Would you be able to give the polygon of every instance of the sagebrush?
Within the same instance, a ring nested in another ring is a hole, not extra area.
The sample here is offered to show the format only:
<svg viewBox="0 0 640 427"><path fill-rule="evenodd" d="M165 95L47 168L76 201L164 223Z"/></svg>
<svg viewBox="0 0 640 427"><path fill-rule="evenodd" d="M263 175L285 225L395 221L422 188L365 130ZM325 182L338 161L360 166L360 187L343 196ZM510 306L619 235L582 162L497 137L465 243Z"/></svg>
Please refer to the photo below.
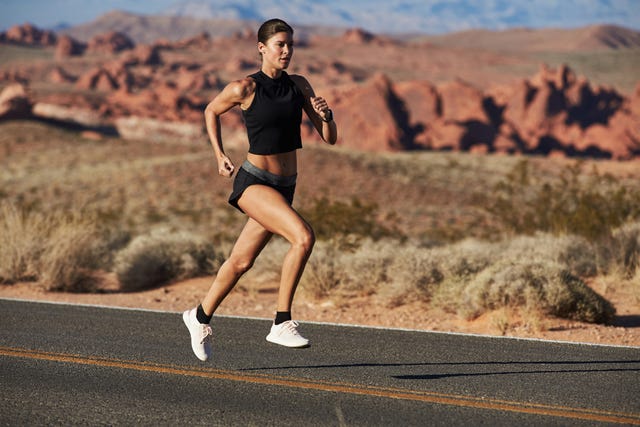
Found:
<svg viewBox="0 0 640 427"><path fill-rule="evenodd" d="M220 256L215 250L212 244L200 236L184 231L176 231L161 229L133 239L128 246L117 253L114 263L114 268L123 291L135 291L149 289L176 280L189 278L213 273L220 266Z"/></svg>
<svg viewBox="0 0 640 427"><path fill-rule="evenodd" d="M523 160L494 188L495 196L484 199L484 207L515 234L530 234L538 231L579 235L592 240L609 237L613 231L626 223L640 219L640 189L628 187L610 174L601 174L595 169L589 174L584 174L582 161L566 167L558 177L549 177L545 179L532 175L530 161Z"/></svg>
<svg viewBox="0 0 640 427"><path fill-rule="evenodd" d="M580 236L557 236L547 233L538 233L532 236L525 236L493 242L468 239L451 245L428 247L409 242L401 244L394 240L366 241L354 251L337 255L336 248L329 242L318 242L301 282L301 287L314 296L343 298L348 295L378 293L387 297L391 306L418 300L469 319L476 318L484 313L503 308L521 308L527 311L588 322L610 323L616 311L611 303L588 287L580 277L615 272L637 275L637 270L631 272L630 265L637 265L640 255L635 244L627 244L627 250L612 251L609 247L602 247ZM613 232L613 239L638 242L638 226L629 225ZM618 248L619 244L612 240L611 247Z"/></svg>

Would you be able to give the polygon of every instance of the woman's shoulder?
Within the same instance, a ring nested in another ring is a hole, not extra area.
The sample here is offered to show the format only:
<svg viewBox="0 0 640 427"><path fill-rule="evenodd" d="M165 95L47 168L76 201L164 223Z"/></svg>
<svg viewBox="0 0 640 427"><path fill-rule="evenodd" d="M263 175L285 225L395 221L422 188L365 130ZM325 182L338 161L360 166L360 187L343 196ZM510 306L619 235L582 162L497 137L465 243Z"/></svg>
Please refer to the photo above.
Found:
<svg viewBox="0 0 640 427"><path fill-rule="evenodd" d="M288 74L289 78L295 83L297 84L299 83L308 84L308 80L303 76L298 74Z"/></svg>
<svg viewBox="0 0 640 427"><path fill-rule="evenodd" d="M244 78L237 80L228 83L224 90L232 96L236 98L243 99L251 95L255 91L256 83L252 77L249 76Z"/></svg>
<svg viewBox="0 0 640 427"><path fill-rule="evenodd" d="M289 77L291 80L305 95L313 93L313 90L309 82L304 76L296 74L290 74Z"/></svg>

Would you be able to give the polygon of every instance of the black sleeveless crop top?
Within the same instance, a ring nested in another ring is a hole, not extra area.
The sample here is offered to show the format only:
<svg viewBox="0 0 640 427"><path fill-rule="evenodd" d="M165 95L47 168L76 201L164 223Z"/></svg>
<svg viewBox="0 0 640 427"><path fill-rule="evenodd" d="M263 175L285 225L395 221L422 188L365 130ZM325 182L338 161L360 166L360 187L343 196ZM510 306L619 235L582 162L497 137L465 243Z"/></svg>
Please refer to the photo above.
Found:
<svg viewBox="0 0 640 427"><path fill-rule="evenodd" d="M255 80L256 84L254 99L248 109L242 111L247 130L249 142L249 153L263 155L283 153L302 148L300 129L304 99L302 92L284 71L278 79L272 79L262 72L258 72L249 76Z"/></svg>

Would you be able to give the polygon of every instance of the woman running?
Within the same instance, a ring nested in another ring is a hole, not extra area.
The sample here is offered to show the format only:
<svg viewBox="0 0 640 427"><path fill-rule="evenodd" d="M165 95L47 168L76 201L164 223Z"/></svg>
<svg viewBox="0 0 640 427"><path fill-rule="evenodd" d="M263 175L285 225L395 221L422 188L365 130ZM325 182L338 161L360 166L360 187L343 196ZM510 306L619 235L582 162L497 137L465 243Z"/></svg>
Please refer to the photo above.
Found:
<svg viewBox="0 0 640 427"><path fill-rule="evenodd" d="M278 234L291 243L282 266L276 313L267 341L289 347L308 347L310 342L297 331L298 323L292 320L291 311L292 303L297 286L315 242L314 232L310 226L292 207L297 175L297 150L302 148L300 129L303 109L324 141L333 145L337 138L337 131L332 112L325 99L316 96L310 84L303 76L286 74L293 54L293 28L280 19L272 19L263 23L259 29L257 46L262 60L261 70L243 79L229 83L205 108L205 121L209 137L214 150L220 175L230 178L237 169L224 152L221 135L220 116L235 106L240 106L247 129L249 148L246 160L237 171L229 203L249 217L228 258L222 265L207 294L199 306L183 313L183 320L190 332L193 351L200 360L206 361L211 355L210 339L212 334L209 324L215 311L244 273L248 271L273 234Z"/></svg>

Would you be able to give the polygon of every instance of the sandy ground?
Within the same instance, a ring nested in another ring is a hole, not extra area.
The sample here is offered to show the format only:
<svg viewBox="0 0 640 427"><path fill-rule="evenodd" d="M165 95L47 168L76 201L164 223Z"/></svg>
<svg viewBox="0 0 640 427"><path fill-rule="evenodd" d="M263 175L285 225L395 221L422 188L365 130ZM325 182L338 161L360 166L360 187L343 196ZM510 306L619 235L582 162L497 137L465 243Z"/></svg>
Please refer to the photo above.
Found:
<svg viewBox="0 0 640 427"><path fill-rule="evenodd" d="M640 297L622 289L630 288L596 283L591 285L594 289L607 297L617 309L617 319L612 326L596 325L554 318L534 316L503 310L490 313L472 321L467 321L455 315L428 308L418 302L393 307L376 295L323 301L313 299L301 292L296 296L293 313L297 320L386 327L496 335L589 343L619 345L640 347ZM45 291L35 283L21 283L0 286L0 298L8 298L149 309L178 312L197 305L206 292L213 278L205 277L185 281L146 291L125 293L109 290L99 293L86 294L51 292ZM273 284L250 289L239 286L229 295L216 314L270 318L275 308L277 285Z"/></svg>

